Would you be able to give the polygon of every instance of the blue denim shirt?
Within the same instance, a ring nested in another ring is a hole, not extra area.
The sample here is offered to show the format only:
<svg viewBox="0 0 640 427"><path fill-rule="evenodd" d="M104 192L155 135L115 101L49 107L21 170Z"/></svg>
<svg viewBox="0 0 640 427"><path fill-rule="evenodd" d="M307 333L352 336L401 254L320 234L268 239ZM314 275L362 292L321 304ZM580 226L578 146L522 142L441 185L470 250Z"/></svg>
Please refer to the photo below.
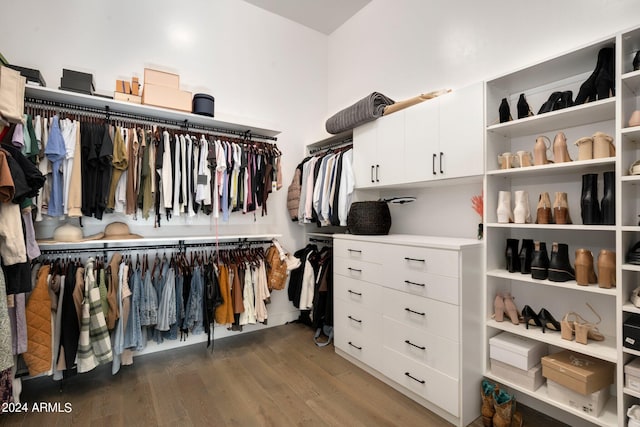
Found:
<svg viewBox="0 0 640 427"><path fill-rule="evenodd" d="M53 216L63 216L63 189L62 162L66 156L66 148L59 125L59 119L57 115L53 117L48 140L45 152L46 157L52 162L52 182L50 198L48 206L48 215Z"/></svg>
<svg viewBox="0 0 640 427"><path fill-rule="evenodd" d="M130 300L130 315L126 326L124 338L124 347L139 351L144 348L144 342L142 338L142 330L140 313L143 290L142 276L141 271L138 267L134 272L131 279L131 288L132 294Z"/></svg>
<svg viewBox="0 0 640 427"><path fill-rule="evenodd" d="M185 327L191 330L193 334L199 334L204 332L203 321L203 304L204 292L202 272L202 268L198 266L193 269L193 274L189 296L185 309Z"/></svg>

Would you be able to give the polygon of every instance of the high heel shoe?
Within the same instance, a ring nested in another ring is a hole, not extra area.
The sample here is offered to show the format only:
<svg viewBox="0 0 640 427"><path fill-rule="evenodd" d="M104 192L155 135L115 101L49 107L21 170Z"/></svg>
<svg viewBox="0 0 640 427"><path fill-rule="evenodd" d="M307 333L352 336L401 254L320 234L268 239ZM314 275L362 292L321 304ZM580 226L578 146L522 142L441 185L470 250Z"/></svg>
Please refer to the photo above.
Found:
<svg viewBox="0 0 640 427"><path fill-rule="evenodd" d="M549 280L555 282L564 282L575 279L575 272L569 261L568 248L568 244L553 242L552 245L551 255L549 263Z"/></svg>
<svg viewBox="0 0 640 427"><path fill-rule="evenodd" d="M593 159L612 157L616 156L615 155L615 147L613 143L613 138L605 133L600 132L596 132L592 137L594 142L593 143Z"/></svg>
<svg viewBox="0 0 640 427"><path fill-rule="evenodd" d="M598 321L594 323L585 321L580 315L576 315L577 319L574 323L574 328L575 332L576 342L582 344L587 344L589 339L596 341L603 341L605 338L603 334L598 330L597 326L602 320L600 316L590 304L586 302L586 304L596 316L598 319Z"/></svg>
<svg viewBox="0 0 640 427"><path fill-rule="evenodd" d="M512 296L507 292L504 296L504 300L505 312L513 324L518 325L520 322L520 317L516 306Z"/></svg>
<svg viewBox="0 0 640 427"><path fill-rule="evenodd" d="M534 250L532 259L531 264L531 273L533 279L543 280L548 278L549 260L548 256L545 242L538 241L534 241Z"/></svg>
<svg viewBox="0 0 640 427"><path fill-rule="evenodd" d="M640 126L640 110L635 110L631 115L628 124L629 127L633 127Z"/></svg>
<svg viewBox="0 0 640 427"><path fill-rule="evenodd" d="M499 197L497 211L496 209L497 221L499 223L509 223L513 222L513 213L511 207L511 191L499 191Z"/></svg>
<svg viewBox="0 0 640 427"><path fill-rule="evenodd" d="M513 120L510 111L510 107L506 98L503 98L499 107L499 119L500 123L508 122L509 121Z"/></svg>
<svg viewBox="0 0 640 427"><path fill-rule="evenodd" d="M632 62L633 70L634 71L640 70L640 50L638 51L637 51Z"/></svg>
<svg viewBox="0 0 640 427"><path fill-rule="evenodd" d="M509 169L514 167L514 161L516 157L513 154L509 152L505 152L498 156L498 162L500 166L500 169Z"/></svg>
<svg viewBox="0 0 640 427"><path fill-rule="evenodd" d="M575 144L578 148L578 160L589 160L593 159L593 137L583 137L576 141Z"/></svg>
<svg viewBox="0 0 640 427"><path fill-rule="evenodd" d="M498 322L502 322L504 319L505 308L504 305L504 297L499 292L496 296L494 300L494 314L492 317Z"/></svg>
<svg viewBox="0 0 640 427"><path fill-rule="evenodd" d="M530 152L526 151L517 151L516 153L516 157L518 160L519 167L528 167L533 165L533 160Z"/></svg>
<svg viewBox="0 0 640 427"><path fill-rule="evenodd" d="M569 214L567 196L567 192L556 192L553 207L553 216L556 224L572 224L572 222Z"/></svg>
<svg viewBox="0 0 640 427"><path fill-rule="evenodd" d="M538 314L539 321L541 322L542 328L542 332L545 333L545 330L548 329L554 331L561 331L561 326L559 322L555 320L555 318L543 307Z"/></svg>
<svg viewBox="0 0 640 427"><path fill-rule="evenodd" d="M519 99L517 105L518 119L527 118L525 117L533 116L534 114L531 110L529 105L525 97L524 93L520 94Z"/></svg>
<svg viewBox="0 0 640 427"><path fill-rule="evenodd" d="M615 71L615 61L611 60L604 65L601 69L596 78L595 83L597 95L598 100L600 100L615 96L615 83L614 79Z"/></svg>
<svg viewBox="0 0 640 427"><path fill-rule="evenodd" d="M545 101L538 112L538 115L556 110L556 104L559 104L562 98L562 92L557 91L552 93L549 97L547 101Z"/></svg>
<svg viewBox="0 0 640 427"><path fill-rule="evenodd" d="M600 49L597 60L596 66L593 72L581 86L573 104L578 105L588 102L592 102L596 100L598 93L598 86L596 81L598 78L602 69L604 68L611 72L610 76L614 75L612 71L614 58L614 49L610 47ZM601 78L600 84L604 86L605 74Z"/></svg>
<svg viewBox="0 0 640 427"><path fill-rule="evenodd" d="M518 246L519 242L518 239L511 239L507 239L507 243L505 251L506 264L506 269L511 273L520 272L520 260L518 252Z"/></svg>
<svg viewBox="0 0 640 427"><path fill-rule="evenodd" d="M575 324L578 319L582 319L577 313L573 312L567 312L563 317L561 321L561 338L566 340L573 341L573 336L575 332Z"/></svg>
<svg viewBox="0 0 640 427"><path fill-rule="evenodd" d="M562 132L558 132L554 139L553 144L553 150L554 162L557 163L568 162L572 161L568 152L566 141L566 135Z"/></svg>
<svg viewBox="0 0 640 427"><path fill-rule="evenodd" d="M535 312L529 305L525 305L522 311L522 315L526 328L529 329L529 325L534 326L543 327L542 323L539 318L539 316Z"/></svg>
<svg viewBox="0 0 640 427"><path fill-rule="evenodd" d="M573 97L572 91L562 91L559 98L552 108L553 111L566 108L572 107L574 104L572 97Z"/></svg>
<svg viewBox="0 0 640 427"><path fill-rule="evenodd" d="M576 281L578 285L585 286L599 282L594 269L594 260L592 252L587 249L580 248L575 251L575 263Z"/></svg>
<svg viewBox="0 0 640 427"><path fill-rule="evenodd" d="M533 239L523 239L522 244L519 255L520 261L520 272L523 274L531 274L531 264L533 256L534 244Z"/></svg>
<svg viewBox="0 0 640 427"><path fill-rule="evenodd" d="M515 193L515 201L513 213L514 217L514 223L519 224L530 223L531 219L529 199L528 192L523 190L516 190Z"/></svg>
<svg viewBox="0 0 640 427"><path fill-rule="evenodd" d="M602 249L599 253L597 261L599 276L598 284L600 288L606 288L608 289L616 286L616 256L615 252L604 249Z"/></svg>
<svg viewBox="0 0 640 427"><path fill-rule="evenodd" d="M546 192L544 192L539 195L539 201L537 205L536 216L536 224L553 224L552 211L552 207L549 194Z"/></svg>
<svg viewBox="0 0 640 427"><path fill-rule="evenodd" d="M537 165L542 165L547 164L552 162L548 160L546 153L550 149L551 143L549 139L545 136L539 136L536 140L534 147L534 165L539 166ZM549 144L546 143L545 140L549 142Z"/></svg>

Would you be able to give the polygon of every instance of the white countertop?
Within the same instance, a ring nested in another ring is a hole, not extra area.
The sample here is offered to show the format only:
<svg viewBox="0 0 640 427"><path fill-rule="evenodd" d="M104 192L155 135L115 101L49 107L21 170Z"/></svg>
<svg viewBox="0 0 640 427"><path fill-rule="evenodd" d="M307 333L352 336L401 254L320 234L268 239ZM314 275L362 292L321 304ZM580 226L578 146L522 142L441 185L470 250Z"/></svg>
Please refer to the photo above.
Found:
<svg viewBox="0 0 640 427"><path fill-rule="evenodd" d="M412 246L425 246L444 249L459 250L465 247L478 246L482 245L482 240L435 236L415 235L401 234L379 235L381 236L368 235L334 234L333 239L339 239L357 241L361 241L390 244L398 244Z"/></svg>

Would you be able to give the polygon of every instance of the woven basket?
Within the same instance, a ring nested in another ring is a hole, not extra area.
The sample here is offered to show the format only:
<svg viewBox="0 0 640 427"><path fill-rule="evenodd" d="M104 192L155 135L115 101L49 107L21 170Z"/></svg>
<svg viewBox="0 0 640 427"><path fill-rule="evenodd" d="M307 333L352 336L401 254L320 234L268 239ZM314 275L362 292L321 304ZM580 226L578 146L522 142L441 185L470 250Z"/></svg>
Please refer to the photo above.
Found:
<svg viewBox="0 0 640 427"><path fill-rule="evenodd" d="M355 235L387 235L391 226L391 217L389 208L386 202L378 201L365 201L363 202L356 202L352 203L347 217L347 225L350 232Z"/></svg>

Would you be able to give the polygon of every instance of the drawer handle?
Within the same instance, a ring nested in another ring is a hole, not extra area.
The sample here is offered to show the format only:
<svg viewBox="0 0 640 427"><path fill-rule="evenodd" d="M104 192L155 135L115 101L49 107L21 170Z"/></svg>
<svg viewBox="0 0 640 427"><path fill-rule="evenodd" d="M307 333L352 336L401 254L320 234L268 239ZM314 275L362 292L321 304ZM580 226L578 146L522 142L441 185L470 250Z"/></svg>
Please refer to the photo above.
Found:
<svg viewBox="0 0 640 427"><path fill-rule="evenodd" d="M347 249L348 252L362 253L362 251L360 250L351 249Z"/></svg>
<svg viewBox="0 0 640 427"><path fill-rule="evenodd" d="M418 286L424 287L427 285L423 284L414 282L406 280L404 282L407 284Z"/></svg>
<svg viewBox="0 0 640 427"><path fill-rule="evenodd" d="M425 263L426 261L425 259L421 259L406 257L404 257L405 260L410 261L420 262Z"/></svg>
<svg viewBox="0 0 640 427"><path fill-rule="evenodd" d="M357 269L349 267L348 266L348 270L351 271L361 273L362 271L361 269Z"/></svg>
<svg viewBox="0 0 640 427"><path fill-rule="evenodd" d="M421 384L425 384L426 382L427 381L418 379L410 374L409 372L405 372L405 376L406 376L417 382Z"/></svg>
<svg viewBox="0 0 640 427"><path fill-rule="evenodd" d="M360 293L353 291L349 289L348 292L354 295L358 296L362 296L362 293Z"/></svg>
<svg viewBox="0 0 640 427"><path fill-rule="evenodd" d="M359 350L362 350L362 347L357 346L350 341L349 340L348 344L353 347Z"/></svg>
<svg viewBox="0 0 640 427"><path fill-rule="evenodd" d="M426 313L422 312L418 312L413 310L409 308L405 308L405 311L412 313L417 314L421 316L426 316Z"/></svg>
<svg viewBox="0 0 640 427"><path fill-rule="evenodd" d="M405 340L405 344L406 343L421 350L426 350L426 347L417 345L413 343L409 340Z"/></svg>
<svg viewBox="0 0 640 427"><path fill-rule="evenodd" d="M348 318L353 321L360 323L362 323L362 320L357 319L355 318L350 315L349 314Z"/></svg>

